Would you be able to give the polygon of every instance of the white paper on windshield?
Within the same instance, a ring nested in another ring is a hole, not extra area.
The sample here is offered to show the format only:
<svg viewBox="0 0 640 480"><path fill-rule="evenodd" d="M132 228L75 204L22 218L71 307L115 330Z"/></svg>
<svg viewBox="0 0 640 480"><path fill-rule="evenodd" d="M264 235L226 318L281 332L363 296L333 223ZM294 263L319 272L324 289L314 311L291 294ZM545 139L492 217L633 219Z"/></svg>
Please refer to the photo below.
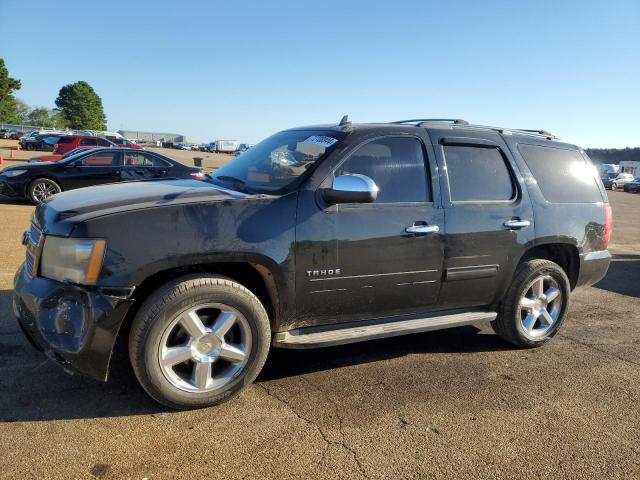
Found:
<svg viewBox="0 0 640 480"><path fill-rule="evenodd" d="M314 135L309 137L301 143L312 144L323 146L324 148L328 148L337 142L338 140L331 137Z"/></svg>

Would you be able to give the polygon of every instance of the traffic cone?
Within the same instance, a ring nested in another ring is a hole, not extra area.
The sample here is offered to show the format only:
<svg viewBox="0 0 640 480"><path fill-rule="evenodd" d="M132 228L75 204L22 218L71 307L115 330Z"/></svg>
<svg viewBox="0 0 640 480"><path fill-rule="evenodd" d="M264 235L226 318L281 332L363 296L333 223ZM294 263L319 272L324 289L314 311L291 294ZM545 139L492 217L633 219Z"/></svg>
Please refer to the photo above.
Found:
<svg viewBox="0 0 640 480"><path fill-rule="evenodd" d="M3 157L0 153L0 165L3 165L4 161Z"/></svg>
<svg viewBox="0 0 640 480"><path fill-rule="evenodd" d="M14 150L11 150L10 153L10 157L8 158L13 159L14 157Z"/></svg>

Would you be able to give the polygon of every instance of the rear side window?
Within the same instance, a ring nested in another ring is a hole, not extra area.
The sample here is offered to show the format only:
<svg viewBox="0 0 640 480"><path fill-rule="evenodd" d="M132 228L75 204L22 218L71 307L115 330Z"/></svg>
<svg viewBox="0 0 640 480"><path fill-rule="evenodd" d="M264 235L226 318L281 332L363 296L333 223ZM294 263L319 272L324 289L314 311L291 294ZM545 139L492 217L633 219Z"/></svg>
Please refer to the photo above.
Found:
<svg viewBox="0 0 640 480"><path fill-rule="evenodd" d="M537 145L519 144L518 149L534 177L543 195L547 201L554 203L595 203L603 200L596 181L594 167L577 151Z"/></svg>
<svg viewBox="0 0 640 480"><path fill-rule="evenodd" d="M370 177L380 189L375 203L430 202L430 190L427 183L427 172L423 153L422 144L417 138L409 137L386 137L361 145L334 173L335 176L351 174L361 174Z"/></svg>
<svg viewBox="0 0 640 480"><path fill-rule="evenodd" d="M449 181L450 194L452 202L476 202L509 201L515 197L515 188L509 170L501 153L497 148L490 148L450 145L444 145L444 153Z"/></svg>
<svg viewBox="0 0 640 480"><path fill-rule="evenodd" d="M89 166L118 166L118 152L100 152L94 154L88 155L84 157L76 163L76 165Z"/></svg>
<svg viewBox="0 0 640 480"><path fill-rule="evenodd" d="M159 158L152 155L148 155L143 153L131 152L126 151L125 154L125 165L141 166L152 167L167 167L172 165Z"/></svg>
<svg viewBox="0 0 640 480"><path fill-rule="evenodd" d="M80 145L84 145L95 146L97 143L95 138L90 138L92 139L86 138L80 140Z"/></svg>
<svg viewBox="0 0 640 480"><path fill-rule="evenodd" d="M67 143L71 143L75 140L74 139L73 137L61 137L58 143L65 144Z"/></svg>

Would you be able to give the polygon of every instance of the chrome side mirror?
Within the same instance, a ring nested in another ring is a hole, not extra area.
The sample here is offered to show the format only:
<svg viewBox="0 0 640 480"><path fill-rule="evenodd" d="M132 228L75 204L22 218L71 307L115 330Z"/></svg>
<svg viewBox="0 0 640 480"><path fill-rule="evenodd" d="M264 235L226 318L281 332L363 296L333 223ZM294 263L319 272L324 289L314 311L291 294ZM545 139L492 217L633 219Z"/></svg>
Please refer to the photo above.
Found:
<svg viewBox="0 0 640 480"><path fill-rule="evenodd" d="M356 174L342 175L335 178L330 189L324 189L322 193L323 198L328 204L353 203L370 203L375 202L379 191L378 187L372 179L364 175Z"/></svg>

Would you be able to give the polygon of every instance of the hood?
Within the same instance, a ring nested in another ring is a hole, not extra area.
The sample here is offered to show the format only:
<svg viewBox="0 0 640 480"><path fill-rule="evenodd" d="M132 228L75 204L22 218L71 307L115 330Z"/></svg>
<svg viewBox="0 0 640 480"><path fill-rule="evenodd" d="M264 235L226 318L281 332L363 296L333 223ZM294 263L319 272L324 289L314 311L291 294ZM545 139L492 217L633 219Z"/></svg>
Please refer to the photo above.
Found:
<svg viewBox="0 0 640 480"><path fill-rule="evenodd" d="M219 187L207 182L196 180L185 179L181 180L166 180L117 183L73 190L58 194L41 204L36 210L34 217L36 224L47 233L62 235L69 235L77 223L94 217L134 210L153 208L189 203L219 201L257 197L257 195L249 195Z"/></svg>
<svg viewBox="0 0 640 480"><path fill-rule="evenodd" d="M6 172L14 170L29 170L40 169L48 167L52 167L53 163L46 161L26 161L25 163L21 163L16 165L9 166L1 170L0 171L0 175Z"/></svg>

